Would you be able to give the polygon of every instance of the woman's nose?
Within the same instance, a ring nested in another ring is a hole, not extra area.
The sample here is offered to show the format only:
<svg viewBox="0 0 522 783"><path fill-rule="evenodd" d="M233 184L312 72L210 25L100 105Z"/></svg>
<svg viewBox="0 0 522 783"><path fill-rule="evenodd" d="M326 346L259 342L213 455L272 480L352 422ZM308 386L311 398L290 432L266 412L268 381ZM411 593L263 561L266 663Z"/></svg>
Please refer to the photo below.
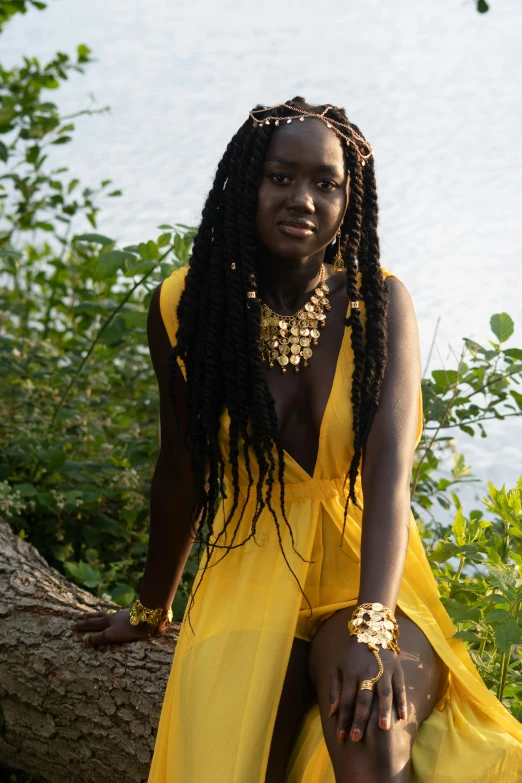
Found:
<svg viewBox="0 0 522 783"><path fill-rule="evenodd" d="M311 213L315 212L315 205L309 188L305 185L300 186L296 185L292 190L292 191L289 195L287 203L288 208L308 212L306 213Z"/></svg>

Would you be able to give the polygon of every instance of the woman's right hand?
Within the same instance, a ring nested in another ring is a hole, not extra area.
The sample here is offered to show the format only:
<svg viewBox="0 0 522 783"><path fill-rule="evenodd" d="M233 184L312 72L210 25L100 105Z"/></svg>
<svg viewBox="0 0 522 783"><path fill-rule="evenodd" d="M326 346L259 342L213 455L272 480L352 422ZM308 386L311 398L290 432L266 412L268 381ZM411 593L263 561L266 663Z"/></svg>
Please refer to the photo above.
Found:
<svg viewBox="0 0 522 783"><path fill-rule="evenodd" d="M103 645L118 644L137 641L163 632L167 626L167 620L161 620L157 627L143 621L135 626L130 623L128 608L112 612L105 612L83 613L80 620L72 623L70 627L74 631L86 634L83 639L83 645L97 647Z"/></svg>

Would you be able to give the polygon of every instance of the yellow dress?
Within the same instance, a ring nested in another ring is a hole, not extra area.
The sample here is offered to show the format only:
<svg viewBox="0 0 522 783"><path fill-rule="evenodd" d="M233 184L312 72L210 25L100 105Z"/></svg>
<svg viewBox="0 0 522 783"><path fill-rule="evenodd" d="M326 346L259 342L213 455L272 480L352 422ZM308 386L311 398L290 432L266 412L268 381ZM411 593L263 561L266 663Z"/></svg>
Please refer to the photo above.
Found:
<svg viewBox="0 0 522 783"><path fill-rule="evenodd" d="M199 589L191 615L194 635L184 619L164 700L149 783L263 783L280 696L294 636L310 640L320 621L336 610L356 603L359 579L361 512L351 504L342 549L339 545L345 499L344 476L352 454L352 411L349 403L353 361L349 329L346 328L330 395L321 426L318 456L312 477L287 453L285 457L285 484L288 520L294 533L297 549L309 563L303 562L293 551L287 530L282 529L283 545L290 562L314 609L311 620L299 589L283 559L271 514L265 510L259 520L257 538L228 553L221 563L208 569ZM514 783L522 781L522 727L483 684L461 641L454 638L455 629L442 604L413 516L409 544L398 605L422 630L450 671L447 693L419 730L413 746L411 783ZM288 768L287 783L335 783L316 705L305 717ZM176 312L187 269L176 270L163 283L160 300L161 313L172 345L177 331ZM251 494L236 541L247 538L255 501ZM226 461L228 450L228 416L225 411L221 419L220 444ZM248 475L240 462L240 486L246 488ZM216 528L227 512L228 499L223 514L217 515ZM422 411L420 405L418 438L422 430ZM277 485L272 496L278 498Z"/></svg>

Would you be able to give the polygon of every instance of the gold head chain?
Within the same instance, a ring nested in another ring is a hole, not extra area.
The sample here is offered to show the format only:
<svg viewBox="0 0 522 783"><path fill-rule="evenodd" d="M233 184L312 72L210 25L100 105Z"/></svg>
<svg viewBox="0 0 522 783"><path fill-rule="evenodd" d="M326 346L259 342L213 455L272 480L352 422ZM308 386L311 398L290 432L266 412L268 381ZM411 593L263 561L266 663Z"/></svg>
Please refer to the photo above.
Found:
<svg viewBox="0 0 522 783"><path fill-rule="evenodd" d="M320 113L305 110L291 104L284 103L273 106L249 111L249 115L252 119L255 127L259 128L265 125L270 125L272 121L276 127L283 123L290 124L293 120L303 122L307 116L321 120L326 126L334 131L340 138L344 139L347 146L352 144L363 166L373 154L373 150L366 140L354 130L351 124L342 122L326 116L329 110L335 108L329 105ZM287 116L271 116L259 118L256 115L284 107L295 113Z"/></svg>

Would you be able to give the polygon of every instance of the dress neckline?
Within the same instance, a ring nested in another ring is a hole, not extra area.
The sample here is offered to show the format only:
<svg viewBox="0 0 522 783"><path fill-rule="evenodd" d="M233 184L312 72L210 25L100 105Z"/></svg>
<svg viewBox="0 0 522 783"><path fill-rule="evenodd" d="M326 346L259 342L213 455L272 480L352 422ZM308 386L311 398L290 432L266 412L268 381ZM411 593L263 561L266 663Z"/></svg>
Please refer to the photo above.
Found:
<svg viewBox="0 0 522 783"><path fill-rule="evenodd" d="M306 480L312 480L317 478L318 467L320 463L320 459L324 427L329 416L329 412L335 388L339 373L340 366L346 350L346 342L348 338L348 333L352 328L345 326L343 335L336 361L334 373L329 393L326 402L320 424L317 451L313 472L311 474L285 449L283 449L285 460L290 462L295 466L306 476ZM349 318L350 304L348 304L345 316L345 318Z"/></svg>

